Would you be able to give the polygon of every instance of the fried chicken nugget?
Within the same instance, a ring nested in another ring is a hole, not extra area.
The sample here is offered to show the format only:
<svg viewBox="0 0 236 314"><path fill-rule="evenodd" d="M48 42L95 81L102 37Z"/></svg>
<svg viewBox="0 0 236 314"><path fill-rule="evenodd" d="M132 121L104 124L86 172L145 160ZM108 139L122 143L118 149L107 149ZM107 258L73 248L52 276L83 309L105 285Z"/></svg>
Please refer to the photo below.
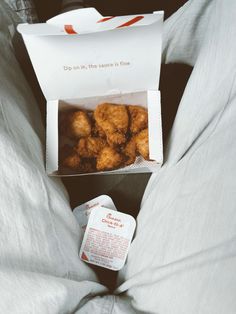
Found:
<svg viewBox="0 0 236 314"><path fill-rule="evenodd" d="M81 159L77 153L76 152L72 152L71 154L66 157L62 160L62 166L66 168L70 168L72 170L78 170L80 168L81 164Z"/></svg>
<svg viewBox="0 0 236 314"><path fill-rule="evenodd" d="M135 136L136 147L138 152L144 159L148 160L149 158L149 144L148 133L148 129L145 129L143 130Z"/></svg>
<svg viewBox="0 0 236 314"><path fill-rule="evenodd" d="M107 133L106 135L108 144L112 146L115 146L120 145L126 142L126 138L125 134L119 132L115 132L113 133Z"/></svg>
<svg viewBox="0 0 236 314"><path fill-rule="evenodd" d="M106 138L106 135L102 128L95 122L93 127L92 130L92 134L96 137Z"/></svg>
<svg viewBox="0 0 236 314"><path fill-rule="evenodd" d="M109 145L113 146L122 144L126 142L126 133L128 129L129 119L128 113L126 107L127 106L114 104L104 103L97 106L94 113L94 117L99 127L105 132L107 140Z"/></svg>
<svg viewBox="0 0 236 314"><path fill-rule="evenodd" d="M95 158L86 158L82 159L80 166L80 169L79 169L81 173L87 173L96 172L96 162Z"/></svg>
<svg viewBox="0 0 236 314"><path fill-rule="evenodd" d="M67 132L68 130L68 135L74 138L78 138L90 136L92 127L91 122L87 113L83 111L80 110L76 110L78 111L72 112L69 116L68 121L68 125Z"/></svg>
<svg viewBox="0 0 236 314"><path fill-rule="evenodd" d="M92 136L97 137L106 138L106 135L102 128L100 127L96 121L94 115L94 111L91 117L92 123Z"/></svg>
<svg viewBox="0 0 236 314"><path fill-rule="evenodd" d="M130 129L131 133L135 134L148 127L148 113L146 109L140 106L130 106L132 105L128 106L128 110L130 115Z"/></svg>
<svg viewBox="0 0 236 314"><path fill-rule="evenodd" d="M123 163L124 157L113 148L109 146L105 146L100 152L97 158L97 162L96 167L98 171L102 171L115 169L119 167Z"/></svg>
<svg viewBox="0 0 236 314"><path fill-rule="evenodd" d="M125 156L126 158L125 165L129 165L135 162L136 156L136 142L134 137L132 137L128 143L126 145L122 151L122 152Z"/></svg>
<svg viewBox="0 0 236 314"><path fill-rule="evenodd" d="M90 158L97 157L99 153L107 144L105 140L101 138L95 137L88 137L86 138L81 138L78 143L75 149L80 156L84 158Z"/></svg>

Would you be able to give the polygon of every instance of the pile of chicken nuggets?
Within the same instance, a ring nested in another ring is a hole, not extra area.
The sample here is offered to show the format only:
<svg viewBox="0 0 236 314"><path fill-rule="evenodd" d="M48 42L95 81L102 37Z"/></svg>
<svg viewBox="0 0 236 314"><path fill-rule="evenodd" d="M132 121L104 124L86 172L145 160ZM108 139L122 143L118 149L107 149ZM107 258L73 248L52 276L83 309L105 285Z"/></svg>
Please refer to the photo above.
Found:
<svg viewBox="0 0 236 314"><path fill-rule="evenodd" d="M97 105L94 111L78 109L79 108L59 111L59 171L62 173L88 173L100 171L109 171L133 164L137 156L141 156L148 161L149 157L148 132L148 114L147 109L136 105L124 105L108 103L104 103Z"/></svg>

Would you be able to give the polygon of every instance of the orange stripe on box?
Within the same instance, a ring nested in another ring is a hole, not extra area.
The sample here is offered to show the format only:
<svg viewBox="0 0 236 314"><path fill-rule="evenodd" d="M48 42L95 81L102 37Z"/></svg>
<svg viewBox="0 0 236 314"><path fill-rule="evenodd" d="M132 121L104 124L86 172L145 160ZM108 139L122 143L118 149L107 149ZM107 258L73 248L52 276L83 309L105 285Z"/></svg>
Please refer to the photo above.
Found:
<svg viewBox="0 0 236 314"><path fill-rule="evenodd" d="M96 22L99 23L107 21L114 18L116 16L110 16L112 17L107 17L100 19L102 20L100 20Z"/></svg>
<svg viewBox="0 0 236 314"><path fill-rule="evenodd" d="M136 23L145 17L143 16L138 16L125 23L117 27L118 28L126 27L132 25Z"/></svg>
<svg viewBox="0 0 236 314"><path fill-rule="evenodd" d="M89 260L85 253L83 252L81 257L82 257L83 260L88 261L89 261Z"/></svg>
<svg viewBox="0 0 236 314"><path fill-rule="evenodd" d="M79 34L74 30L72 25L65 25L64 27L65 31L69 34Z"/></svg>

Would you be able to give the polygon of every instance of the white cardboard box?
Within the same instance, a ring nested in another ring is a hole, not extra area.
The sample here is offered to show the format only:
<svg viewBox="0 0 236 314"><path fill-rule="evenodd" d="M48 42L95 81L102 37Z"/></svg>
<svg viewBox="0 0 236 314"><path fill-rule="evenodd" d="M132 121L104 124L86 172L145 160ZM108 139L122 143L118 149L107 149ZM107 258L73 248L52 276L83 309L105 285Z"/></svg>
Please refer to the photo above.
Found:
<svg viewBox="0 0 236 314"><path fill-rule="evenodd" d="M150 158L156 161L137 161L137 165L103 173L152 172L159 168L163 160L160 94L158 90L160 71L163 16L163 11L150 14L113 17L102 17L93 7L72 11L56 16L45 23L37 24L20 24L17 29L22 35L39 82L47 101L47 133L46 166L47 173L51 175L58 175L58 111L61 101L79 106L87 105L91 109L100 102L109 102L128 104L137 104L148 108L149 142Z"/></svg>

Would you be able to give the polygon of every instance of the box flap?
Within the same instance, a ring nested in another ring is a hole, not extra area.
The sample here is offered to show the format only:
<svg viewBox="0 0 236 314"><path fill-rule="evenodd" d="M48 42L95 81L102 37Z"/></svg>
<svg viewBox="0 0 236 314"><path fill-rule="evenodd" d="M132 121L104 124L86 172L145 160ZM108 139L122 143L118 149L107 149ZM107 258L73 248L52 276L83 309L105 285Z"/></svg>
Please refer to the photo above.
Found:
<svg viewBox="0 0 236 314"><path fill-rule="evenodd" d="M112 17L103 17L93 8L88 8L68 12L60 15L43 24L22 24L17 27L22 34L42 90L47 100L73 98L109 94L113 92L127 92L137 90L157 89L159 82L161 55L161 43L163 19L163 11L152 14Z"/></svg>

